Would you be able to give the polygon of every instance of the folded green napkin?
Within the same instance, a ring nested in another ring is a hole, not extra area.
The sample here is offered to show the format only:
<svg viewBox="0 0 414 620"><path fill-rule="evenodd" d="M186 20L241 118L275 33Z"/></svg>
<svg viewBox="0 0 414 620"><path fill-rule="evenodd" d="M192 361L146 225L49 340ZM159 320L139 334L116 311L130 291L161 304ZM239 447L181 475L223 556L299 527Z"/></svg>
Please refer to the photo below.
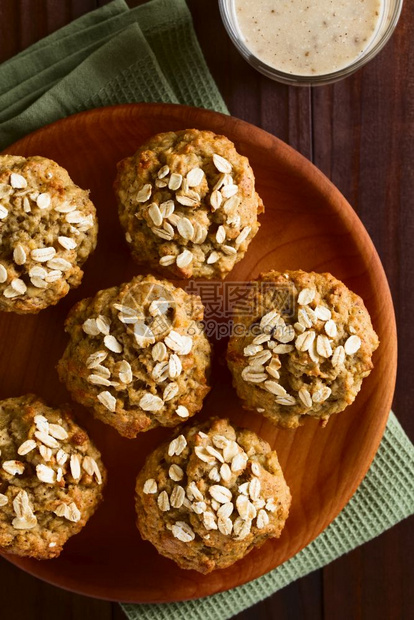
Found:
<svg viewBox="0 0 414 620"><path fill-rule="evenodd" d="M4 148L27 133L55 120L88 108L129 102L156 101L179 103L210 108L226 113L227 109L208 70L193 29L190 15L184 0L153 0L130 11L124 0L115 0L109 4L84 16L32 46L0 66L0 148ZM227 592L194 601L170 604L144 605L123 604L123 609L130 619L166 620L197 619L225 620L272 594L289 583L326 564L384 531L414 512L414 448L391 412L382 442L370 470L352 499L336 519L316 540L290 560L261 578Z"/></svg>
<svg viewBox="0 0 414 620"><path fill-rule="evenodd" d="M79 111L100 106L141 101L179 103L210 108L224 113L228 112L208 69L192 27L191 18L184 0L154 0L131 10L124 0L115 1L75 21L4 63L0 68L0 149L41 126Z"/></svg>

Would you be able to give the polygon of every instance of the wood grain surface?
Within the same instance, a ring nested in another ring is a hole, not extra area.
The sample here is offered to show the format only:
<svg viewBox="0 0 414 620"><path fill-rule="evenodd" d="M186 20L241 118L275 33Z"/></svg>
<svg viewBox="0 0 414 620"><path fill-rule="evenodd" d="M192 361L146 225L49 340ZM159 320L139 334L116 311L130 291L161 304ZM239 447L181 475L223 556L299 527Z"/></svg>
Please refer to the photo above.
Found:
<svg viewBox="0 0 414 620"><path fill-rule="evenodd" d="M197 32L211 70L232 114L260 126L289 143L318 165L347 197L366 225L380 254L391 285L396 309L400 341L399 375L394 408L410 437L414 439L414 422L410 409L413 398L412 366L413 326L409 319L413 301L413 246L414 218L411 205L414 186L412 167L414 108L413 43L411 34L414 24L413 8L406 3L400 24L392 40L381 54L358 74L333 86L316 89L289 89L259 76L238 55L229 42L220 23L217 8L211 0L189 0ZM409 618L413 613L414 542L411 523L407 521L324 569L291 585L240 617L273 618ZM122 614L116 605L81 597L47 586L2 561L0 567L2 614L6 618L50 619L58 613L60 618L121 618ZM102 4L88 0L0 0L0 61L5 59L84 12Z"/></svg>

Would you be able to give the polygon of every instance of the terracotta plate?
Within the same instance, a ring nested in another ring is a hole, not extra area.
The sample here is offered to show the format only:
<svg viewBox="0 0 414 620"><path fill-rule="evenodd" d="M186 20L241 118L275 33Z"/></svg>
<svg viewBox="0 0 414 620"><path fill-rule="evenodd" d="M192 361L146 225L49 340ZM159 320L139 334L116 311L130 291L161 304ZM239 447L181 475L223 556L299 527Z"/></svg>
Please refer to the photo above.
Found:
<svg viewBox="0 0 414 620"><path fill-rule="evenodd" d="M135 104L92 110L60 121L31 134L8 149L11 154L47 156L65 167L78 185L91 189L91 198L97 207L100 227L97 251L87 263L84 283L56 306L35 316L0 315L0 398L35 392L54 404L69 400L69 395L58 381L55 366L67 343L63 328L64 319L74 302L101 289L126 281L139 271L130 258L118 221L112 188L116 162L134 151L145 140L157 132L193 127L209 129L227 135L251 161L266 209L261 228L244 259L230 275L232 281L248 280L271 268L330 271L364 298L382 343L374 358L375 368L352 406L332 419L324 430L312 421L296 431L278 430L260 416L242 411L223 360L225 341L216 342L212 390L202 415L229 415L233 420L258 432L276 448L293 496L291 513L281 539L268 542L232 567L206 576L178 569L172 561L160 557L149 543L142 541L134 525L134 479L147 453L170 433L163 430L150 431L134 440L122 439L114 430L95 420L80 405L74 405L75 414L97 442L110 473L105 502L80 535L71 539L59 559L42 562L8 556L8 560L30 573L53 584L91 596L128 602L162 602L207 596L257 578L291 557L323 531L349 500L365 474L381 440L393 396L396 368L396 333L392 301L383 268L367 232L349 204L327 178L302 156L273 136L245 122L213 112L174 105Z"/></svg>

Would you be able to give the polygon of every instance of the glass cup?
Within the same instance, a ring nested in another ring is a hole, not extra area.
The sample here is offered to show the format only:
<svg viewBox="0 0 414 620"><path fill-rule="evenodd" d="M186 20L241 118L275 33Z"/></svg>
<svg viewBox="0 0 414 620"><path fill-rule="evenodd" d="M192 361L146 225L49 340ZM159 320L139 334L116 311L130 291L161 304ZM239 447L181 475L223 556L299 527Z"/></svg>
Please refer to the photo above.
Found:
<svg viewBox="0 0 414 620"><path fill-rule="evenodd" d="M369 45L356 59L344 68L333 71L329 73L308 76L304 75L297 75L281 71L265 63L257 57L253 53L245 44L237 23L234 0L219 0L219 7L223 23L232 41L239 52L255 69L271 79L290 85L302 86L317 85L324 85L332 83L349 76L365 65L381 51L390 38L398 22L402 10L403 0L384 0L384 9L381 21L374 36Z"/></svg>

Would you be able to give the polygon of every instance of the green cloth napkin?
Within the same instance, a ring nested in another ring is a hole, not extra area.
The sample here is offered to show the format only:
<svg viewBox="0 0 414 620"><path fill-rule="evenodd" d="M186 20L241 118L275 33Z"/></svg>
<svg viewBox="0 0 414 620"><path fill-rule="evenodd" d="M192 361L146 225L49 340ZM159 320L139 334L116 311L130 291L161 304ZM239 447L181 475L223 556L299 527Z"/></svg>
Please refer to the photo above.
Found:
<svg viewBox="0 0 414 620"><path fill-rule="evenodd" d="M133 102L158 102L179 103L214 109L224 113L228 112L208 69L193 29L190 15L184 0L155 0L130 10L124 0L115 1L75 21L7 61L0 68L0 150L26 134L50 122L83 110L101 106Z"/></svg>
<svg viewBox="0 0 414 620"><path fill-rule="evenodd" d="M92 107L140 101L180 103L214 109L226 113L227 109L208 70L193 29L190 15L184 0L152 0L146 4L130 10L124 0L115 0L102 8L88 14L42 40L0 66L0 148L4 148L27 133L55 120ZM379 534L414 512L414 447L391 412L382 442L370 470L352 499L336 519L316 540L290 560L261 578L227 592L194 601L170 604L142 605L124 604L123 608L129 619L160 620L225 620L272 594L289 583L321 567Z"/></svg>

